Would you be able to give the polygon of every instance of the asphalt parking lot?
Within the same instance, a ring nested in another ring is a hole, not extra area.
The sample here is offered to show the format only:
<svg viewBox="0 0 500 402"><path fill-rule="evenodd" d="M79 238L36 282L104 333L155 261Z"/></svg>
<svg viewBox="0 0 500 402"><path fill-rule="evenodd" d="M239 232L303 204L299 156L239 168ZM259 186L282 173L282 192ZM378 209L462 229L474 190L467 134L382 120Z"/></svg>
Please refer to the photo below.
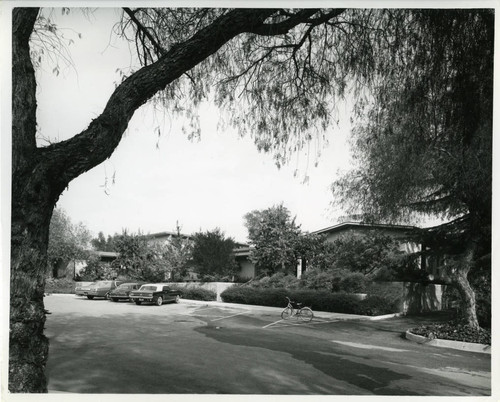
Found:
<svg viewBox="0 0 500 402"><path fill-rule="evenodd" d="M137 305L124 301L115 303L104 300L90 300L72 295L45 296L46 309L51 313L47 316L46 333L50 340L50 351L47 369L49 392L133 394L238 394L309 395L366 395L485 396L491 393L491 355L421 345L408 341L401 336L406 329L437 317L410 318L406 317L375 321L344 319L339 315L317 314L311 323L302 323L293 319L286 321L280 320L280 309L228 305L182 300L179 304L151 305Z"/></svg>

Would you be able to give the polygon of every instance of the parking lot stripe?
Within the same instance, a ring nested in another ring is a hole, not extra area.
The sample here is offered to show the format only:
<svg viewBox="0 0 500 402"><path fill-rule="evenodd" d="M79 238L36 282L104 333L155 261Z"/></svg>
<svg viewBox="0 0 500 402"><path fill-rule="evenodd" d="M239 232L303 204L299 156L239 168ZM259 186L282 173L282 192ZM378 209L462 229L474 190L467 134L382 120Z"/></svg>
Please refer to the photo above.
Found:
<svg viewBox="0 0 500 402"><path fill-rule="evenodd" d="M242 312L228 316L223 317L212 320L210 321L216 321L228 318L234 317L239 315L246 314L246 312Z"/></svg>
<svg viewBox="0 0 500 402"><path fill-rule="evenodd" d="M320 320L314 319L314 322L310 322L306 323L305 322L301 323L297 321L298 322L293 322L289 320L286 320L282 319L275 322L269 324L261 328L263 328L264 329L281 323L282 324L277 327L295 326L302 325L315 325L331 323L337 322L340 320Z"/></svg>
<svg viewBox="0 0 500 402"><path fill-rule="evenodd" d="M267 326L261 327L264 329L276 324L281 322L285 320L282 319L280 320L279 320L270 324L266 325Z"/></svg>

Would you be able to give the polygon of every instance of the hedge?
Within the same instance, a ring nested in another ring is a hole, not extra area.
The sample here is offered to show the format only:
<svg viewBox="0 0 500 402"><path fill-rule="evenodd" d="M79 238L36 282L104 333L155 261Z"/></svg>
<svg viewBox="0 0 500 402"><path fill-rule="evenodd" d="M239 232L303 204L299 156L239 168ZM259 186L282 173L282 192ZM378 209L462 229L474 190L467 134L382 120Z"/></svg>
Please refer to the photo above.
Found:
<svg viewBox="0 0 500 402"><path fill-rule="evenodd" d="M360 300L358 296L352 294L342 293L333 293L326 291L302 290L279 288L273 288L263 289L238 286L234 286L222 292L221 297L224 302L279 307L286 307L286 296L297 302L300 302L314 310L319 311L343 313L348 314L371 315L371 316L394 313L401 311L400 300L396 300L386 297L378 295L369 295L364 300Z"/></svg>
<svg viewBox="0 0 500 402"><path fill-rule="evenodd" d="M60 279L52 278L47 278L45 285L45 292L48 294L75 294L75 283L72 279L64 278L58 278Z"/></svg>
<svg viewBox="0 0 500 402"><path fill-rule="evenodd" d="M186 299L194 300L207 301L215 301L217 297L216 292L199 287L180 287L175 289L182 291L182 297Z"/></svg>

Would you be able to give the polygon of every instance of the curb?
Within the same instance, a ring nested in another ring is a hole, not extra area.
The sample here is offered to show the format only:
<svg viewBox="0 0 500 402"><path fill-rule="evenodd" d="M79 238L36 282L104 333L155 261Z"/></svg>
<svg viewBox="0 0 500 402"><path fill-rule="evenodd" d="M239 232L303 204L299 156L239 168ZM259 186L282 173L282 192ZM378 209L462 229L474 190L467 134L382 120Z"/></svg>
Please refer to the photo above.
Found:
<svg viewBox="0 0 500 402"><path fill-rule="evenodd" d="M427 344L432 346L450 348L464 351L468 351L472 352L479 353L491 354L491 345L482 344L448 340L442 339L432 339L419 335L414 334L407 330L405 334L406 339L421 344Z"/></svg>

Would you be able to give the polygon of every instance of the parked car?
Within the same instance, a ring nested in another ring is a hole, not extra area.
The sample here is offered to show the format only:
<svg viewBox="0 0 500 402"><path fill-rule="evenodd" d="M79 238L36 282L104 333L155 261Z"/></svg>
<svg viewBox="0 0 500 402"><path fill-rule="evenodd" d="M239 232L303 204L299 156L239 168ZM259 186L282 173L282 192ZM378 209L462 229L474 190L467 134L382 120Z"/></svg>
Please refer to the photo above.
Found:
<svg viewBox="0 0 500 402"><path fill-rule="evenodd" d="M109 293L121 284L123 283L123 281L109 280L103 281L98 281L91 285L88 291L84 291L84 293L88 299L92 300L96 297L108 298Z"/></svg>
<svg viewBox="0 0 500 402"><path fill-rule="evenodd" d="M95 282L92 282L85 285L82 284L75 286L75 295L80 296L85 296L88 292L91 286L95 285Z"/></svg>
<svg viewBox="0 0 500 402"><path fill-rule="evenodd" d="M138 306L139 305L144 302L154 303L160 307L164 302L169 301L173 301L178 303L182 295L181 291L172 289L169 285L160 283L161 284L145 284L140 287L140 289L130 292L129 296L130 300L135 302Z"/></svg>
<svg viewBox="0 0 500 402"><path fill-rule="evenodd" d="M121 299L129 299L129 295L131 291L136 290L138 290L142 285L142 283L123 283L109 293L109 300L116 302L117 301Z"/></svg>

